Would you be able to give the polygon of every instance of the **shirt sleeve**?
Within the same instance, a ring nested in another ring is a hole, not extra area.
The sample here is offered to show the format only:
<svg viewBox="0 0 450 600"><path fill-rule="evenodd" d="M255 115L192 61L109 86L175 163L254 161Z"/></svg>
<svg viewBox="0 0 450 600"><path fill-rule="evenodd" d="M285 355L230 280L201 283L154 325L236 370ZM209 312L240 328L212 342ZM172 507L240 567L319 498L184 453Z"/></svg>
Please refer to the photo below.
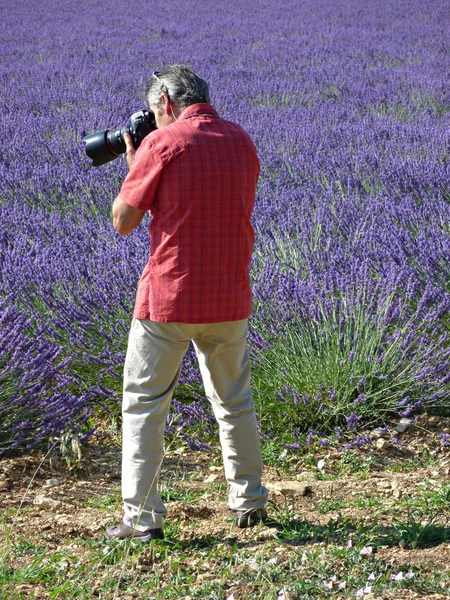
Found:
<svg viewBox="0 0 450 600"><path fill-rule="evenodd" d="M158 152L151 144L151 140L144 140L136 153L134 161L123 183L119 194L122 200L127 204L135 208L145 211L151 210L156 193L162 169L162 160Z"/></svg>

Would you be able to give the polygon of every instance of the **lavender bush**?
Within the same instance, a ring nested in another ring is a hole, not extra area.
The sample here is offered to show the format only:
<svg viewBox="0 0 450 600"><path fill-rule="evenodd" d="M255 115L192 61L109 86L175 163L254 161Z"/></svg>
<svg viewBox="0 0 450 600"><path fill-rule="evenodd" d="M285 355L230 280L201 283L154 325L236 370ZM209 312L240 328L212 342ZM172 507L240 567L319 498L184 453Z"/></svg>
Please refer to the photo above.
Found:
<svg viewBox="0 0 450 600"><path fill-rule="evenodd" d="M190 0L183 4L169 0L163 11L153 3L58 3L57 7L45 0L2 9L2 90L0 117L3 142L0 152L0 286L0 448L30 447L71 431L83 436L93 427L89 417L98 409L119 410L122 367L137 280L149 254L145 223L124 240L112 231L109 209L127 169L121 158L99 169L90 168L80 138L94 130L123 125L133 111L144 107L143 84L151 70L176 61L189 63L210 82L213 101L220 114L245 126L257 144L262 167L254 218L257 241L252 268L255 303L250 339L254 366L254 390L263 432L270 428L288 443L308 431L357 430L368 423L430 407L449 407L449 346L450 240L448 50L448 6L444 0L387 2L347 0L307 0L301 3L221 2ZM181 434L194 447L203 447L213 422L201 385L192 351L188 353L169 423L169 433Z"/></svg>

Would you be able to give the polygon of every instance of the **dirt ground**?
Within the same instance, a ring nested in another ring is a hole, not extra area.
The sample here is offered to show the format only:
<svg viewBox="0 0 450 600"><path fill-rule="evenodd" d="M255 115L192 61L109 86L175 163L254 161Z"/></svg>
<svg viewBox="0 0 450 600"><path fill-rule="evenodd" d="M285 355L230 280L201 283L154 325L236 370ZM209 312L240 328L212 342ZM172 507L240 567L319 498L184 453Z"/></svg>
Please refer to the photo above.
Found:
<svg viewBox="0 0 450 600"><path fill-rule="evenodd" d="M434 417L420 422L398 435L402 445L376 444L369 448L350 451L356 460L354 471L347 461L343 467L342 454L336 449L316 448L306 457L288 456L289 471L269 466L265 467L264 480L270 490L269 512L288 510L294 517L312 524L317 528L324 526L333 518L343 517L370 522L373 517L373 509L369 507L332 509L331 500L351 498L361 494L381 498L387 515L391 514L396 502L405 494L414 494L425 480L439 485L444 481L450 481L450 449L442 444L441 434L450 431L450 419L438 419ZM0 512L7 515L10 508L28 507L26 511L15 512L7 519L12 542L20 537L45 545L49 553L56 551L71 539L103 538L105 527L121 519L120 494L120 446L104 433L100 438L92 439L83 451L80 462L70 470L62 458L45 458L40 454L0 459ZM167 453L163 466L162 483L167 490L176 487L172 500L169 492L167 522L176 521L181 530L180 539L192 540L198 535L223 537L231 533L243 542L259 544L277 533L271 527L249 530L240 530L234 527L226 501L226 488L219 453L190 452L182 447ZM396 546L384 546L377 550L383 561L397 566L414 565L427 570L448 570L450 563L450 543L446 542L438 545L419 549ZM405 599L422 597L416 592L402 590L401 595L385 594L383 598ZM17 557L16 567L25 566L30 557ZM195 504L183 500L182 493L195 495ZM326 501L331 507L329 511L317 510ZM83 547L74 543L73 552L83 552ZM281 553L291 551L288 544L279 548ZM361 473L361 464L367 464L365 471ZM333 537L323 543L336 543ZM0 544L5 533L0 530ZM444 596L426 595L436 599Z"/></svg>

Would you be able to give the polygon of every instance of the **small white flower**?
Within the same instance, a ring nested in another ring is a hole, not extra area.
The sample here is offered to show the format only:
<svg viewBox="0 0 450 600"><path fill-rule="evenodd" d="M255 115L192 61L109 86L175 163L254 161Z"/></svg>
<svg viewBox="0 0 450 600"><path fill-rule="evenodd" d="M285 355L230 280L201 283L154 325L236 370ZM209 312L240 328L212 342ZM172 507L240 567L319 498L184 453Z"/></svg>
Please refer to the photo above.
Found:
<svg viewBox="0 0 450 600"><path fill-rule="evenodd" d="M368 576L368 580L371 581L375 580L375 574L373 572Z"/></svg>
<svg viewBox="0 0 450 600"><path fill-rule="evenodd" d="M366 594L370 594L372 592L372 588L371 586L367 586L363 588L359 588L361 589L357 590L356 595L357 598L361 598L362 596Z"/></svg>
<svg viewBox="0 0 450 600"><path fill-rule="evenodd" d="M396 581L402 581L404 577L402 572L397 573L399 574L392 574L391 576L391 580Z"/></svg>
<svg viewBox="0 0 450 600"><path fill-rule="evenodd" d="M414 577L415 575L412 571L408 571L405 575L404 578L406 579L410 579Z"/></svg>
<svg viewBox="0 0 450 600"><path fill-rule="evenodd" d="M347 544L347 549L351 549L353 546L352 541L350 538Z"/></svg>
<svg viewBox="0 0 450 600"><path fill-rule="evenodd" d="M373 547L371 546L366 546L361 549L360 554L362 556L368 556L372 554L373 552Z"/></svg>
<svg viewBox="0 0 450 600"><path fill-rule="evenodd" d="M330 589L335 589L333 588L337 587L337 578L336 576L332 576L330 580L326 585L326 587Z"/></svg>
<svg viewBox="0 0 450 600"><path fill-rule="evenodd" d="M268 564L276 564L278 562L278 558L276 557L274 557L268 561Z"/></svg>
<svg viewBox="0 0 450 600"><path fill-rule="evenodd" d="M319 460L317 464L317 468L320 470L324 470L323 469L325 465L325 460L321 459L322 460Z"/></svg>
<svg viewBox="0 0 450 600"><path fill-rule="evenodd" d="M307 557L305 552L303 552L301 559L301 564L303 564L307 561Z"/></svg>

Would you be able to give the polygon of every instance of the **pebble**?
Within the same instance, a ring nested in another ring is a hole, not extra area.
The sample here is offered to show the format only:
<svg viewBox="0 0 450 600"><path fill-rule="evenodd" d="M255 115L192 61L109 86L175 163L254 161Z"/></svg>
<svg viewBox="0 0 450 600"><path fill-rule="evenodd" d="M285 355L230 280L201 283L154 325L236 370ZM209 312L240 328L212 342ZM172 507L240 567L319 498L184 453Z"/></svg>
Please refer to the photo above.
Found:
<svg viewBox="0 0 450 600"><path fill-rule="evenodd" d="M386 435L387 435L384 429L382 428L374 428L370 433L370 437L372 437L374 439L378 439L382 438Z"/></svg>
<svg viewBox="0 0 450 600"><path fill-rule="evenodd" d="M288 496L307 496L312 495L312 489L310 485L306 482L294 481L281 481L274 483L267 483L266 486L270 491L283 495Z"/></svg>
<svg viewBox="0 0 450 600"><path fill-rule="evenodd" d="M383 450L389 448L390 444L389 441L382 438L378 438L376 444L377 449Z"/></svg>
<svg viewBox="0 0 450 600"><path fill-rule="evenodd" d="M399 422L394 428L395 431L399 433L403 433L412 423L411 419L402 418Z"/></svg>
<svg viewBox="0 0 450 600"><path fill-rule="evenodd" d="M41 496L37 496L34 500L34 504L41 510L49 509L50 510L58 510L60 509L65 505L61 502L47 497Z"/></svg>
<svg viewBox="0 0 450 600"><path fill-rule="evenodd" d="M59 480L52 478L53 479L49 479L45 482L47 486L59 486L60 484Z"/></svg>
<svg viewBox="0 0 450 600"><path fill-rule="evenodd" d="M154 570L153 566L149 565L144 565L140 564L136 566L136 568L137 570L143 572L151 572Z"/></svg>
<svg viewBox="0 0 450 600"><path fill-rule="evenodd" d="M299 481L317 481L318 478L315 473L314 473L310 471L303 471L296 476L296 480Z"/></svg>
<svg viewBox="0 0 450 600"><path fill-rule="evenodd" d="M389 481L385 480L381 480L376 483L376 487L379 489L389 489L393 486L392 485Z"/></svg>
<svg viewBox="0 0 450 600"><path fill-rule="evenodd" d="M259 541L268 541L277 537L278 535L278 530L275 528L266 528L257 534L257 538L255 538Z"/></svg>

